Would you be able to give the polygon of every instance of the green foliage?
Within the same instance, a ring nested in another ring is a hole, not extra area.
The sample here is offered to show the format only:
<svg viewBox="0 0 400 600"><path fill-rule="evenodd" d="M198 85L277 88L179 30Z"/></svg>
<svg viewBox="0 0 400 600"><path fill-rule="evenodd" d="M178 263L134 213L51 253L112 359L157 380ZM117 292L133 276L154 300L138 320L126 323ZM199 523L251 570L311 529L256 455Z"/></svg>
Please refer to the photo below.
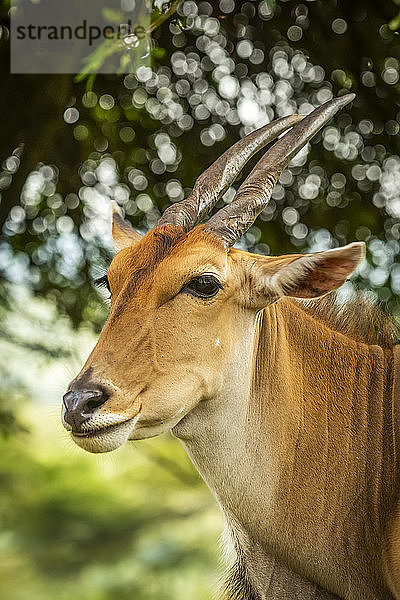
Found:
<svg viewBox="0 0 400 600"><path fill-rule="evenodd" d="M189 597L198 600L209 598L210 588L217 579L215 542L220 525L211 497L193 470L176 441L168 439L141 443L137 449L127 448L118 453L116 458L88 456L79 451L68 451L55 421L36 411L33 429L42 421L39 431L23 436L0 440L0 487L5 492L0 495L0 582L0 596L9 600L45 600L56 596L62 600L76 597L80 600L151 599L179 600ZM167 470L162 466L163 456L174 462L185 475L177 480L173 470Z"/></svg>
<svg viewBox="0 0 400 600"><path fill-rule="evenodd" d="M101 253L109 244L106 205L115 198L135 226L144 230L154 225L162 209L188 193L197 175L241 136L268 120L294 111L308 111L332 95L354 90L358 97L349 111L339 115L312 144L308 155L297 161L282 179L269 206L241 243L254 251L278 253L321 248L357 240L367 241L369 262L359 274L360 286L373 289L394 311L400 286L398 206L399 140L399 77L400 53L396 28L397 2L350 1L304 3L262 0L243 3L224 0L217 2L152 3L151 23L142 39L152 41L151 70L147 58L127 76L92 75L85 81L76 81L73 76L9 76L5 71L2 83L12 91L13 105L4 94L1 100L4 165L0 178L0 219L3 229L0 266L3 277L9 280L23 279L35 292L55 302L61 314L68 314L75 326L86 320L99 330L104 315L97 310L98 298L91 284L96 269L108 266ZM7 44L0 48L8 70ZM14 148L24 141L24 154Z"/></svg>

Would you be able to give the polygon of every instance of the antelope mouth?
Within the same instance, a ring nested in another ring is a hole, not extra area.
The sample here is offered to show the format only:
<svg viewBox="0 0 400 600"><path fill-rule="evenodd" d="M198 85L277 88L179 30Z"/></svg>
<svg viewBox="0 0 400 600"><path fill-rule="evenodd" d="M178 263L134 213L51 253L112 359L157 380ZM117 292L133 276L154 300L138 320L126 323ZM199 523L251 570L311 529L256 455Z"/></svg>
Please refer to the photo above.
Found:
<svg viewBox="0 0 400 600"><path fill-rule="evenodd" d="M101 453L113 451L127 442L131 435L141 415L140 411L136 416L116 423L93 423L91 429L77 431L72 429L70 432L74 442L83 449L92 453Z"/></svg>
<svg viewBox="0 0 400 600"><path fill-rule="evenodd" d="M90 438L102 435L106 435L111 434L115 432L122 427L134 422L137 417L132 418L128 419L119 423L107 425L96 429L92 429L87 431L77 431L71 430L72 436L78 438Z"/></svg>

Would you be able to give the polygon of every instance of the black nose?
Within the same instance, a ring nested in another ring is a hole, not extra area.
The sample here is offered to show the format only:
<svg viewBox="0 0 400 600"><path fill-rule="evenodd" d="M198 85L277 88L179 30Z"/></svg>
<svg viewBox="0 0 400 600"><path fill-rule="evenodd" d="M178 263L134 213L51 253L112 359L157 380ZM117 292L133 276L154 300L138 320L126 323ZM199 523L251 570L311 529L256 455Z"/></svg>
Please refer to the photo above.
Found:
<svg viewBox="0 0 400 600"><path fill-rule="evenodd" d="M106 401L108 396L102 389L81 390L77 389L67 392L63 397L63 403L65 408L64 419L72 428L74 430L79 431L83 423L89 419L93 414L94 410L103 405Z"/></svg>

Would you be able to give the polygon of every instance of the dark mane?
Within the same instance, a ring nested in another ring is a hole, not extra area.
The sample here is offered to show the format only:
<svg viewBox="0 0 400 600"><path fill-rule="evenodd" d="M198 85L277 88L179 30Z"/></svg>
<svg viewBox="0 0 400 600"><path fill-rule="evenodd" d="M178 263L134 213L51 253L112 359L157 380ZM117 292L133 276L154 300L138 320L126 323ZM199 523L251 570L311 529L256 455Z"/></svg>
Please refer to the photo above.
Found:
<svg viewBox="0 0 400 600"><path fill-rule="evenodd" d="M378 345L388 348L400 343L400 324L395 321L394 317L385 313L371 294L363 291L355 291L348 299L344 299L339 292L334 292L316 300L297 301L304 310L324 323L330 328L343 334L358 342L373 345Z"/></svg>

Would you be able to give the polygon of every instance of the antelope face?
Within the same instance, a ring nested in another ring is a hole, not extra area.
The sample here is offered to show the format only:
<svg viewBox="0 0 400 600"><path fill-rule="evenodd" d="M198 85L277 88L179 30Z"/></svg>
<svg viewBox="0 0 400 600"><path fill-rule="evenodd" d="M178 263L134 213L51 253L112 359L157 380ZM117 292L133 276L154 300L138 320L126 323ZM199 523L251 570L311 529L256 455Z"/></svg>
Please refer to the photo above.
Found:
<svg viewBox="0 0 400 600"><path fill-rule="evenodd" d="M231 375L233 349L241 343L240 323L254 323L257 312L283 295L307 298L319 296L340 286L357 265L363 255L362 245L355 244L335 250L309 255L294 255L276 258L253 255L229 248L251 224L267 202L280 173L293 156L337 110L349 102L353 95L328 102L300 122L268 151L239 189L232 203L211 217L205 226L195 226L197 220L203 218L253 153L303 117L287 117L254 132L236 144L214 163L197 181L189 198L167 209L157 227L142 238L115 212L113 220L113 235L118 251L103 279L111 294L110 314L96 345L79 375L71 383L63 401L63 423L79 446L90 452L107 452L115 449L128 440L148 438L171 429L199 403L213 401Z"/></svg>
<svg viewBox="0 0 400 600"><path fill-rule="evenodd" d="M108 270L106 279L111 295L110 314L95 348L64 398L64 422L71 430L74 441L87 450L97 452L113 450L128 439L139 439L153 436L170 429L198 403L214 396L221 384L221 356L227 347L228 316L235 296L234 284L227 282L227 253L221 242L206 235L198 227L187 234L180 228L165 226L151 231L141 240L128 246L116 255Z"/></svg>

